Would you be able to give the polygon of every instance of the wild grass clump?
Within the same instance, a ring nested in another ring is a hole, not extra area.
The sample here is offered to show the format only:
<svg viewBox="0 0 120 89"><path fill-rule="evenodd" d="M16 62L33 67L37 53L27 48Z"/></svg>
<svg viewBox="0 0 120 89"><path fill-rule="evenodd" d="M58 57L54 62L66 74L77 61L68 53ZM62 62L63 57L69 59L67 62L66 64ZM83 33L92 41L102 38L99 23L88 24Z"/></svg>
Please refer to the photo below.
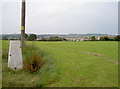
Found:
<svg viewBox="0 0 120 89"><path fill-rule="evenodd" d="M24 69L31 72L35 72L40 69L45 62L43 60L43 54L44 54L40 49L36 49L38 48L33 45L28 45L24 48L23 49L23 59Z"/></svg>
<svg viewBox="0 0 120 89"><path fill-rule="evenodd" d="M42 56L36 55L33 55L25 57L24 64L24 69L31 72L35 72L41 68L44 63L43 58Z"/></svg>

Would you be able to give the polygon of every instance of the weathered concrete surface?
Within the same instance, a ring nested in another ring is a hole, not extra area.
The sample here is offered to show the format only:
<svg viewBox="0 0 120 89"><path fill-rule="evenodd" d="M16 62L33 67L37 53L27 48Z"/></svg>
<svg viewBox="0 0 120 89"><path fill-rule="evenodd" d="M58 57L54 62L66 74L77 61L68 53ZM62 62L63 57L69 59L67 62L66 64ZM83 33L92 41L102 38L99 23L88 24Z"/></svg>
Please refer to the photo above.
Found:
<svg viewBox="0 0 120 89"><path fill-rule="evenodd" d="M24 68L23 67L22 56L22 52L20 46L20 41L10 41L9 51L8 60L8 68L14 69L15 70Z"/></svg>

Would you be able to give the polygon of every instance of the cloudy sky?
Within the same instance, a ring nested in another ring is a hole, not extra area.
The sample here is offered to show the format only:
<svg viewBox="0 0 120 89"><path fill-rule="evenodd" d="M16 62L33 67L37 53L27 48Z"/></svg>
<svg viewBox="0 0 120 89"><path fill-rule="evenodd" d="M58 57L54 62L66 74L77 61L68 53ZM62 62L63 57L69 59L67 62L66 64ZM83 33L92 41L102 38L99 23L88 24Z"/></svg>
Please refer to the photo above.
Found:
<svg viewBox="0 0 120 89"><path fill-rule="evenodd" d="M92 0L88 2L88 0L84 0L84 2L81 0L25 0L27 1L26 12L26 33L34 33L38 34L53 33L101 33L114 34L118 34L118 0ZM1 25L0 28L1 29L3 34L8 33L6 34L13 33L20 33L21 15L21 0L18 0L16 3L15 0L9 1L9 2L6 0L4 2L0 3L0 19L3 19L0 22Z"/></svg>

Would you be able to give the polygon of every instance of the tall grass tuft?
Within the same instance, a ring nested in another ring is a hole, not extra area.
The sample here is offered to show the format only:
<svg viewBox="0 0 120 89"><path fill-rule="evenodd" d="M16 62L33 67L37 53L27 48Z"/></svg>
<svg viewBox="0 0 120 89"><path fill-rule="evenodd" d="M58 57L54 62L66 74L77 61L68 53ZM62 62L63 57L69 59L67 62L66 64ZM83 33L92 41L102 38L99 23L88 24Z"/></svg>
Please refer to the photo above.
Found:
<svg viewBox="0 0 120 89"><path fill-rule="evenodd" d="M41 68L44 63L43 58L42 56L36 55L33 55L25 57L24 64L24 69L31 72L35 72Z"/></svg>

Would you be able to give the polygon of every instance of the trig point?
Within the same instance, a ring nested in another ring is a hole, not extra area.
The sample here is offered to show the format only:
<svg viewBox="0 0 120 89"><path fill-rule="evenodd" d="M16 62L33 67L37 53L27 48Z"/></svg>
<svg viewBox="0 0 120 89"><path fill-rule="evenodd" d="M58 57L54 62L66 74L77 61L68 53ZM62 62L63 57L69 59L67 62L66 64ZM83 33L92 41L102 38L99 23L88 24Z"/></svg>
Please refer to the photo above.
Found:
<svg viewBox="0 0 120 89"><path fill-rule="evenodd" d="M22 52L20 46L20 41L10 41L9 51L8 60L8 68L16 70L18 69L22 69L23 67L22 56Z"/></svg>

